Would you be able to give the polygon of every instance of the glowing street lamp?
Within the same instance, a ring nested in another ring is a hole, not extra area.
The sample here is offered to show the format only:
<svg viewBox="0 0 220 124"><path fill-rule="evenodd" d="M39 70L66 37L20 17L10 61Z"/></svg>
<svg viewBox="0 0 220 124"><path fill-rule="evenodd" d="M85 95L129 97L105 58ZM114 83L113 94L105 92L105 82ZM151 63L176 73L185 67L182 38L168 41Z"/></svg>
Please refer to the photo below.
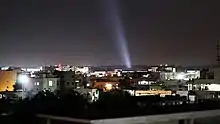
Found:
<svg viewBox="0 0 220 124"><path fill-rule="evenodd" d="M22 74L18 76L18 83L21 83L22 87L22 99L24 95L24 85L28 83L29 81L29 77L26 75Z"/></svg>
<svg viewBox="0 0 220 124"><path fill-rule="evenodd" d="M29 77L26 75L19 75L18 78L18 82L22 84L22 85L28 83L29 81Z"/></svg>

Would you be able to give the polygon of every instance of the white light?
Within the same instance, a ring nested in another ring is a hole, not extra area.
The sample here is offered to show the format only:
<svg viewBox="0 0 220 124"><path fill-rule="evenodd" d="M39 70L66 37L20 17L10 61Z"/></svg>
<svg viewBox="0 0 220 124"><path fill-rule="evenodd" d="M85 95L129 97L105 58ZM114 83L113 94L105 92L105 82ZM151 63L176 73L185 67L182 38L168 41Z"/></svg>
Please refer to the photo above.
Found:
<svg viewBox="0 0 220 124"><path fill-rule="evenodd" d="M53 82L51 81L49 81L49 86L52 86L53 84Z"/></svg>
<svg viewBox="0 0 220 124"><path fill-rule="evenodd" d="M89 84L88 82L86 85L87 87L91 85Z"/></svg>
<svg viewBox="0 0 220 124"><path fill-rule="evenodd" d="M122 76L120 72L117 72L117 76L119 77Z"/></svg>
<svg viewBox="0 0 220 124"><path fill-rule="evenodd" d="M218 84L209 84L211 85L207 85L209 91L220 91L220 85Z"/></svg>
<svg viewBox="0 0 220 124"><path fill-rule="evenodd" d="M149 77L149 74L145 75L142 76L144 77Z"/></svg>
<svg viewBox="0 0 220 124"><path fill-rule="evenodd" d="M21 84L25 83L23 84L28 83L29 79L30 78L26 75L19 75L18 78L19 83L23 83Z"/></svg>
<svg viewBox="0 0 220 124"><path fill-rule="evenodd" d="M180 73L182 74L178 74L176 77L177 80L183 80L184 78L184 74Z"/></svg>
<svg viewBox="0 0 220 124"><path fill-rule="evenodd" d="M141 85L150 85L154 82L152 81L138 81L138 84Z"/></svg>

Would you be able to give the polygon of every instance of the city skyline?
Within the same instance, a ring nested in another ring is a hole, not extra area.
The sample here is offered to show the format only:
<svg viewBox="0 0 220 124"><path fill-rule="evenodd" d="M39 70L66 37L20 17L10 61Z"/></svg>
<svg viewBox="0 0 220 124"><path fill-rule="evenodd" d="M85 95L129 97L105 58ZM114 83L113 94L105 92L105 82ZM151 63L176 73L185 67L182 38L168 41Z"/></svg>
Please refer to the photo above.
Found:
<svg viewBox="0 0 220 124"><path fill-rule="evenodd" d="M0 65L31 66L50 64L56 64L61 63L79 65L120 65L124 64L115 36L114 31L109 27L113 27L112 18L106 9L106 1L101 0L87 1L78 0L76 1L59 1L55 0L51 1L40 0L32 2L28 1L13 1L5 1L0 5L3 11L0 12L1 17L0 22L1 29L0 36ZM220 20L218 6L220 2L216 1L206 2L208 1L164 1L160 0L156 1L150 1L142 0L134 2L131 0L116 1L121 23L128 48L132 65L151 65L160 64L195 65L206 65L216 63L216 42L220 35L218 30L220 26L218 23Z"/></svg>

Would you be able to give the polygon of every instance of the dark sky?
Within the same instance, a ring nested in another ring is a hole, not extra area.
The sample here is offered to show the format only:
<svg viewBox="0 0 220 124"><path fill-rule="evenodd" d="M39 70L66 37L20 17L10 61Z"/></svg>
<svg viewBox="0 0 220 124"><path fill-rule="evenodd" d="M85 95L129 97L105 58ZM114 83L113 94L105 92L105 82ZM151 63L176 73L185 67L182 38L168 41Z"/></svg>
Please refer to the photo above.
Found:
<svg viewBox="0 0 220 124"><path fill-rule="evenodd" d="M0 65L12 65L31 66L45 64L53 64L62 63L78 65L114 65L123 64L123 59L120 55L117 42L111 29L112 25L108 10L117 8L125 35L127 42L132 64L142 64L146 65L163 63L185 65L196 65L211 64L215 63L216 49L215 51L216 39L220 38L220 8L219 10L220 0L205 1L201 0L118 0L116 7L108 6L108 2L104 0L6 0L0 3L0 56Z"/></svg>

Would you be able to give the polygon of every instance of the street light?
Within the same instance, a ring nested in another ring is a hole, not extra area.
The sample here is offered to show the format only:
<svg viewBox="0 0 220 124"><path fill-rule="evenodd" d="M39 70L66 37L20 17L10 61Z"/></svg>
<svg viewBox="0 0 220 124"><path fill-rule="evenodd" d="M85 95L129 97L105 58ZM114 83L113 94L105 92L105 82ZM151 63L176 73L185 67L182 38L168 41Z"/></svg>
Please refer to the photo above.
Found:
<svg viewBox="0 0 220 124"><path fill-rule="evenodd" d="M29 79L30 78L26 75L22 75L24 74L20 75L19 75L18 79L19 83L24 84L28 83Z"/></svg>
<svg viewBox="0 0 220 124"><path fill-rule="evenodd" d="M22 98L24 96L23 91L24 93L24 85L28 83L29 81L29 77L26 75L22 74L18 76L18 84L19 82L22 86Z"/></svg>

